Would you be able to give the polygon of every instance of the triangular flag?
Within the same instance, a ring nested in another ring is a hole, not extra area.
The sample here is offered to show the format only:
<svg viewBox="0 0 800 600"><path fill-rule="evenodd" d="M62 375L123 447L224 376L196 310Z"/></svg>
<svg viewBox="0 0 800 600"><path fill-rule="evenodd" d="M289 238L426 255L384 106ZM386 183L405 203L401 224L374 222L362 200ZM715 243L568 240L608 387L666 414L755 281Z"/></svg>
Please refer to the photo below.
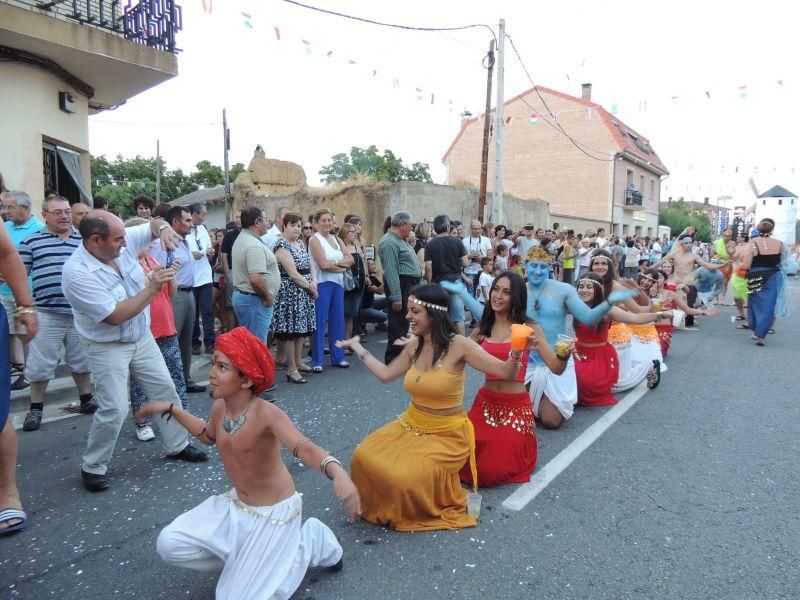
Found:
<svg viewBox="0 0 800 600"><path fill-rule="evenodd" d="M332 50L331 50L326 53L326 57L332 57L334 53Z"/></svg>
<svg viewBox="0 0 800 600"><path fill-rule="evenodd" d="M740 85L738 88L740 96L743 99L747 97L747 85Z"/></svg>
<svg viewBox="0 0 800 600"><path fill-rule="evenodd" d="M614 115L617 113L617 104L612 104L611 107L611 114Z"/></svg>
<svg viewBox="0 0 800 600"><path fill-rule="evenodd" d="M350 59L348 60L348 64L353 65L357 64L358 63L354 60Z"/></svg>
<svg viewBox="0 0 800 600"><path fill-rule="evenodd" d="M394 76L393 81L393 86L394 88L398 88L400 87L400 83L398 78Z"/></svg>
<svg viewBox="0 0 800 600"><path fill-rule="evenodd" d="M275 25L274 29L277 41L280 41L281 37L280 36L280 31L278 27L276 26Z"/></svg>
<svg viewBox="0 0 800 600"><path fill-rule="evenodd" d="M241 16L245 19L244 22L244 26L250 29L253 29L253 25L251 19L252 18L250 14L246 12L242 11Z"/></svg>
<svg viewBox="0 0 800 600"><path fill-rule="evenodd" d="M308 40L304 39L301 40L305 48L306 53L311 54L310 43Z"/></svg>
<svg viewBox="0 0 800 600"><path fill-rule="evenodd" d="M431 94L430 99L430 104L433 105L434 103L434 94Z"/></svg>
<svg viewBox="0 0 800 600"><path fill-rule="evenodd" d="M422 89L418 87L416 88L417 100L421 101L422 99Z"/></svg>
<svg viewBox="0 0 800 600"><path fill-rule="evenodd" d="M559 112L555 112L554 114L553 112L553 119L556 124L560 123L559 122L560 113Z"/></svg>
<svg viewBox="0 0 800 600"><path fill-rule="evenodd" d="M374 78L377 74L377 70L373 69L372 74L372 75Z"/></svg>
<svg viewBox="0 0 800 600"><path fill-rule="evenodd" d="M452 112L454 107L453 106L453 102L454 101L450 100L448 102L448 112Z"/></svg>
<svg viewBox="0 0 800 600"><path fill-rule="evenodd" d="M536 112L530 114L530 124L532 125L536 125L538 122L538 113L534 113Z"/></svg>
<svg viewBox="0 0 800 600"><path fill-rule="evenodd" d="M202 3L204 12L211 13L212 11L212 0L202 0Z"/></svg>
<svg viewBox="0 0 800 600"><path fill-rule="evenodd" d="M591 119L592 117L592 107L586 107L585 109L585 113L587 117L587 118Z"/></svg>

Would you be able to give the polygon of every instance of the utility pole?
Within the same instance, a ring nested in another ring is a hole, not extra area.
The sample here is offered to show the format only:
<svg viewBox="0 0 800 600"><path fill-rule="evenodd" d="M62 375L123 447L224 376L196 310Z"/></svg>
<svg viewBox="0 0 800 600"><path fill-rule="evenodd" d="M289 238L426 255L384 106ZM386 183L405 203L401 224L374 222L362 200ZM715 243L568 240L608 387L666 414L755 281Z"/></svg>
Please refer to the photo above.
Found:
<svg viewBox="0 0 800 600"><path fill-rule="evenodd" d="M498 36L497 61L497 83L495 137L495 157L492 202L492 222L498 224L503 222L503 169L504 123L504 54L505 20L500 18Z"/></svg>
<svg viewBox="0 0 800 600"><path fill-rule="evenodd" d="M232 219L232 197L230 191L229 155L228 155L230 148L230 131L227 126L226 109L223 109L223 136L224 158L225 214L225 221L228 222Z"/></svg>
<svg viewBox="0 0 800 600"><path fill-rule="evenodd" d="M495 41L493 38L490 42L489 51L487 55L487 85L482 148L481 166L478 211L477 217L482 223L486 221L486 196L488 169L490 118L493 71L495 59L494 49Z"/></svg>
<svg viewBox="0 0 800 600"><path fill-rule="evenodd" d="M156 205L161 203L160 197L161 191L161 183L160 185L161 172L160 140L157 140L157 145L156 168Z"/></svg>

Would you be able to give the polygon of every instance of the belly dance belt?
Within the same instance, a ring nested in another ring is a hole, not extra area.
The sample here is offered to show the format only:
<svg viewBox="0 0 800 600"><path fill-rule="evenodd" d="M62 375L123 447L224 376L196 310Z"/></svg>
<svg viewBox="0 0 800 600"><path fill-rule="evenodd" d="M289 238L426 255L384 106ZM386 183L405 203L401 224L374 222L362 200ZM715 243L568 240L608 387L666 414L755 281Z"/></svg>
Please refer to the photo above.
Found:
<svg viewBox="0 0 800 600"><path fill-rule="evenodd" d="M503 394L483 387L475 400L480 402L480 407L485 423L489 426L495 428L509 427L521 434L527 436L534 436L535 422L530 398L527 392L516 394Z"/></svg>
<svg viewBox="0 0 800 600"><path fill-rule="evenodd" d="M450 415L434 415L419 410L412 402L403 414L399 415L397 420L407 431L419 435L434 435L456 430L462 427L467 426L469 449L469 462L475 490L476 492L478 479L475 452L475 439L474 426L467 416L466 412Z"/></svg>
<svg viewBox="0 0 800 600"><path fill-rule="evenodd" d="M631 340L630 333L627 326L623 323L615 323L610 326L608 334L608 342L617 348L625 348L630 346Z"/></svg>
<svg viewBox="0 0 800 600"><path fill-rule="evenodd" d="M658 335L655 329L652 325L631 325L627 325L630 332L638 341L643 343L652 342L658 342Z"/></svg>

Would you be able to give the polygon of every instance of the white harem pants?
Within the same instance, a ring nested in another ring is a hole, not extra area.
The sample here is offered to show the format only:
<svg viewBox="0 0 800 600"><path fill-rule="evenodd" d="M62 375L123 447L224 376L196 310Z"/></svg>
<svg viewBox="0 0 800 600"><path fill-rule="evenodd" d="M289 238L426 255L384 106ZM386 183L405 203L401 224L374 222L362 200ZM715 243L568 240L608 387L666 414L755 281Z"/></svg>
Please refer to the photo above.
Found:
<svg viewBox="0 0 800 600"><path fill-rule="evenodd" d="M288 599L300 585L309 567L325 567L334 565L341 559L343 551L334 534L325 524L313 517L302 523L302 496L298 493L272 506L252 507L241 502L234 491L210 497L198 506L177 518L160 532L157 542L157 552L163 560L173 565L203 571L222 571L216 587L216 600Z"/></svg>
<svg viewBox="0 0 800 600"><path fill-rule="evenodd" d="M572 416L578 398L576 376L573 358L571 355L563 373L559 375L554 374L546 364L528 362L525 380L526 385L530 384L529 391L533 406L534 416L539 417L539 408L542 398L545 394L552 403L566 420Z"/></svg>

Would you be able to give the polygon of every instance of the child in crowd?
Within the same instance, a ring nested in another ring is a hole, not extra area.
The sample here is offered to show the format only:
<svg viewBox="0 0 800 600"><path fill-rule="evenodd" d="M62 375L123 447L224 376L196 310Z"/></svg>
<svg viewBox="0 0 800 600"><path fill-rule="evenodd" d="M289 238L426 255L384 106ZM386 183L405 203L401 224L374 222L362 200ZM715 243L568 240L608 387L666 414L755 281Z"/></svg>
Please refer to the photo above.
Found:
<svg viewBox="0 0 800 600"><path fill-rule="evenodd" d="M226 473L235 487L227 493L210 497L198 506L177 518L159 534L157 550L162 559L174 565L202 571L222 571L216 589L216 599L238 600L262 598L289 598L302 582L308 567L326 567L335 572L342 568L342 549L332 531L314 517L302 524L302 496L296 490L293 479L281 457L280 446L292 449L295 458L332 480L335 493L344 504L350 523L360 517L360 495L340 462L300 433L286 414L273 404L262 400L258 395L273 384L275 372L274 361L265 345L245 328L238 327L217 338L209 379L213 401L209 420L205 421L172 404L150 401L136 414L139 418L159 414L164 418L174 418L204 444L217 444Z"/></svg>
<svg viewBox="0 0 800 600"><path fill-rule="evenodd" d="M508 260L509 253L509 249L507 245L503 243L498 243L495 250L495 267L502 272L506 271L509 267Z"/></svg>
<svg viewBox="0 0 800 600"><path fill-rule="evenodd" d="M489 295L492 284L494 280L494 262L492 258L488 257L482 257L480 263L482 270L479 277L478 288L476 296L480 303L484 304L489 301Z"/></svg>

